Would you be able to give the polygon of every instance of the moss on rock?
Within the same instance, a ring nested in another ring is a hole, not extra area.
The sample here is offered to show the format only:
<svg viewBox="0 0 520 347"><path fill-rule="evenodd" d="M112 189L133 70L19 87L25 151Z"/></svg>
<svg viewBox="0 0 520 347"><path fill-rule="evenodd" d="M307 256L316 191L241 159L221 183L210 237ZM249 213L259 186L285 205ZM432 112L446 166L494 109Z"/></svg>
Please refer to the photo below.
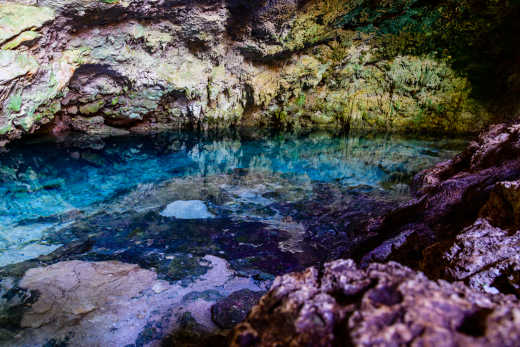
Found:
<svg viewBox="0 0 520 347"><path fill-rule="evenodd" d="M25 31L30 30L37 29L41 27L45 24L55 19L55 13L52 9L45 7L37 7L8 2L0 3L0 44L12 38Z"/></svg>

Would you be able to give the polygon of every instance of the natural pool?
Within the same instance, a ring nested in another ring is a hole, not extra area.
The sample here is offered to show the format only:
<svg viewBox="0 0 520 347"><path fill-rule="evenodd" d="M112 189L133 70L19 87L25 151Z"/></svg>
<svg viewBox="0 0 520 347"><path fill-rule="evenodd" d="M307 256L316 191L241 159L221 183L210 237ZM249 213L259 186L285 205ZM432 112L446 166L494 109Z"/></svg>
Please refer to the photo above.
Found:
<svg viewBox="0 0 520 347"><path fill-rule="evenodd" d="M435 140L381 134L339 135L323 131L300 134L243 132L214 135L185 132L164 133L153 136L131 136L105 139L72 135L63 139L15 146L0 154L0 323L11 327L0 333L0 343L21 345L69 343L73 345L145 345L153 341L155 346L172 331L189 323L208 331L231 323L225 308L210 312L210 306L236 292L234 304L253 303L271 284L274 276L340 257L350 257L369 237L363 228L369 218L376 217L410 197L409 183L416 173L454 155L466 144L464 139ZM136 265L146 270L148 280L134 281L119 263L104 263L98 273L88 266L93 262L113 260ZM30 272L26 270L48 265L51 270ZM56 285L62 289L58 296L53 296ZM123 276L114 283L111 276ZM34 308L28 308L41 295Z"/></svg>
<svg viewBox="0 0 520 347"><path fill-rule="evenodd" d="M266 273L276 274L304 266L315 261L327 259L327 254L320 254L319 239L349 239L345 233L358 215L369 214L408 197L408 184L412 176L421 170L452 156L466 143L462 139L442 140L423 139L379 134L339 136L324 131L301 134L262 134L245 131L221 136L186 132L166 133L149 137L132 136L93 141L73 136L62 141L32 144L15 147L0 155L0 266L22 261L46 254L73 241L89 239L95 243L90 251L80 256L95 259L117 259L156 267L168 278L178 280L190 271L175 268L163 259L169 255L184 258L188 253L190 263L207 254L220 255L238 267L250 267ZM169 207L178 218L161 215L167 205L179 200L185 201ZM197 220L197 206L201 217L212 217ZM299 260L298 253L307 254ZM334 218L323 218L323 214L329 215Z"/></svg>

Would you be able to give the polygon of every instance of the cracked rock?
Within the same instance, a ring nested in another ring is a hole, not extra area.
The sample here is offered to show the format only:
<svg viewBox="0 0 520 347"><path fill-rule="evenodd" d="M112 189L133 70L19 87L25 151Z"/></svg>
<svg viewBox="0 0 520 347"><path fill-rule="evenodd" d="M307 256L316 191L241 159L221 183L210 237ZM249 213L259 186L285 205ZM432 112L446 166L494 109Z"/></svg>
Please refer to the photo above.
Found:
<svg viewBox="0 0 520 347"><path fill-rule="evenodd" d="M351 260L339 260L324 265L323 269L310 268L303 272L291 274L277 278L271 289L252 310L245 322L235 327L232 336L232 346L290 346L377 345L385 346L394 345L493 346L515 346L520 336L520 303L512 296L482 294L461 284L430 280L420 273L393 262L386 264L373 264L362 270Z"/></svg>

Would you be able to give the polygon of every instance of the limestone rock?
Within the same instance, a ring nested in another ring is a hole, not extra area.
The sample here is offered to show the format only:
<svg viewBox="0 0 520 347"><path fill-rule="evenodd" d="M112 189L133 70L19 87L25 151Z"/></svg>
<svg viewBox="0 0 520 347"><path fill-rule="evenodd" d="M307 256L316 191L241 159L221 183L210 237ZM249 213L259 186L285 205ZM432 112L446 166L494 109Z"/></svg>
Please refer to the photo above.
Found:
<svg viewBox="0 0 520 347"><path fill-rule="evenodd" d="M0 345L28 346L65 343L80 346L95 346L158 345L170 335L182 335L187 328L183 317L190 316L191 325L196 326L201 339L215 335L217 328L211 319L210 309L217 299L246 288L255 291L262 290L247 279L238 276L224 259L208 255L201 260L206 266L206 272L186 283L175 282L171 283L157 279L156 272L144 269L136 265L113 261L97 262L75 261L64 261L43 267L28 264L29 270L21 269L24 274L21 279L7 276L0 281Z"/></svg>
<svg viewBox="0 0 520 347"><path fill-rule="evenodd" d="M519 252L520 234L518 230L512 233L493 226L485 219L478 219L475 223L458 235L453 245L444 256L446 277L456 280L466 281L470 287L492 293L508 293L520 295L520 257Z"/></svg>
<svg viewBox="0 0 520 347"><path fill-rule="evenodd" d="M38 68L38 64L34 57L25 53L21 53L9 51L0 50L0 84L7 83L17 78L24 76L28 74L31 75L36 73Z"/></svg>
<svg viewBox="0 0 520 347"><path fill-rule="evenodd" d="M65 325L69 324L79 316L102 308L107 309L111 301L128 301L153 283L155 276L152 272L141 269L135 265L114 262L94 263L84 263L76 261L70 261L43 268L30 269L20 282L20 287L25 289L36 290L41 293L39 299L28 313L24 317L21 323L22 327L37 328L52 322L59 322ZM59 305L55 304L59 301Z"/></svg>
<svg viewBox="0 0 520 347"><path fill-rule="evenodd" d="M339 260L325 265L324 269L309 268L305 272L285 275L276 279L271 289L252 310L245 322L235 327L232 336L232 346L293 346L316 345L323 346L346 345L400 345L501 346L514 346L520 336L520 303L511 296L481 294L458 283L451 284L444 281L430 281L425 276L396 263L372 264L364 270L357 267L352 260Z"/></svg>
<svg viewBox="0 0 520 347"><path fill-rule="evenodd" d="M496 184L487 203L480 210L479 217L472 225L464 229L456 238L450 249L444 254L443 258L445 265L445 277L450 279L464 281L471 287L488 292L494 293L499 292L520 295L520 233L519 224L520 214L518 209L519 203L519 181L501 182Z"/></svg>
<svg viewBox="0 0 520 347"><path fill-rule="evenodd" d="M48 22L54 20L55 14L51 8L45 7L30 6L9 2L3 2L0 6L0 44L1 44L19 34L32 29L38 29Z"/></svg>
<svg viewBox="0 0 520 347"><path fill-rule="evenodd" d="M0 145L41 129L56 133L72 130L92 134L122 131L149 132L188 126L202 129L228 127L232 125L274 125L280 127L297 128L318 125L376 129L468 132L479 129L491 121L490 113L470 95L469 82L446 63L434 57L403 55L388 57L379 55L380 43L377 36L360 33L359 28L339 25L346 18L359 16L356 3L331 1L209 1L203 0L171 1L163 5L154 0L98 0L40 0L36 2L11 0L0 5L0 46L19 57L30 56L32 69L20 71L16 62L11 62L8 73L0 70ZM87 116L103 117L104 121L88 126L75 119L78 113ZM384 4L381 10L393 15L410 10L399 2L398 6ZM375 22L380 20L380 12L373 15Z"/></svg>
<svg viewBox="0 0 520 347"><path fill-rule="evenodd" d="M479 215L489 220L494 225L511 231L520 229L520 181L508 181L497 183L491 193L488 201L482 208Z"/></svg>
<svg viewBox="0 0 520 347"><path fill-rule="evenodd" d="M451 160L440 164L417 175L414 179L416 194L414 199L396 208L381 220L374 220L370 230L378 235L373 241L374 249L363 257L363 262L394 260L425 272L430 276L438 278L455 271L457 279L465 278L463 269L446 270L452 265L439 262L454 243L458 245L476 243L463 252L470 254L482 252L487 257L497 256L514 253L516 232L518 228L518 180L520 176L520 127L518 123L495 125L468 146L466 150ZM503 242L507 250L503 249L497 254L487 254L482 250L477 250L481 246L494 253L500 245L492 245L496 242ZM470 238L466 241L462 234L466 234ZM480 217L488 221L476 221ZM477 234L485 238L479 241Z"/></svg>

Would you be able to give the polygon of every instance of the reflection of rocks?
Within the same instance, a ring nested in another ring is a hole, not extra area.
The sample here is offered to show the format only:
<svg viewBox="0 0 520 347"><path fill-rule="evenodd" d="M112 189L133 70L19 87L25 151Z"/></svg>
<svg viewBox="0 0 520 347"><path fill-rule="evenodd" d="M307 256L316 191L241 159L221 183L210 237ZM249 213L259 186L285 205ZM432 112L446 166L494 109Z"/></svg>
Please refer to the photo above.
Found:
<svg viewBox="0 0 520 347"><path fill-rule="evenodd" d="M210 318L210 307L218 298L246 287L257 291L262 289L246 278L238 277L224 260L213 256L208 256L203 259L210 265L207 271L188 287L159 280L153 271L143 269L135 265L118 262L100 262L66 261L45 267L29 269L16 287L11 283L11 290L24 290L28 293L38 294L33 302L26 300L26 307L18 327L7 327L12 334L0 332L8 339L6 343L13 345L42 345L52 340L56 343L65 342L72 345L93 346L123 346L135 343L141 345L149 343L156 345L169 334L183 328L181 316L189 314L200 328L208 334L217 328ZM209 296L203 293L214 293Z"/></svg>
<svg viewBox="0 0 520 347"><path fill-rule="evenodd" d="M232 346L252 346L267 345L290 346L373 345L513 346L517 344L520 334L520 303L511 296L481 294L460 284L452 284L442 281L436 282L428 280L423 274L415 272L396 263L390 263L386 265L372 264L365 270L361 270L350 260L340 260L326 264L322 272L310 267L304 272L278 277L270 291L251 312L246 321L234 328Z"/></svg>

